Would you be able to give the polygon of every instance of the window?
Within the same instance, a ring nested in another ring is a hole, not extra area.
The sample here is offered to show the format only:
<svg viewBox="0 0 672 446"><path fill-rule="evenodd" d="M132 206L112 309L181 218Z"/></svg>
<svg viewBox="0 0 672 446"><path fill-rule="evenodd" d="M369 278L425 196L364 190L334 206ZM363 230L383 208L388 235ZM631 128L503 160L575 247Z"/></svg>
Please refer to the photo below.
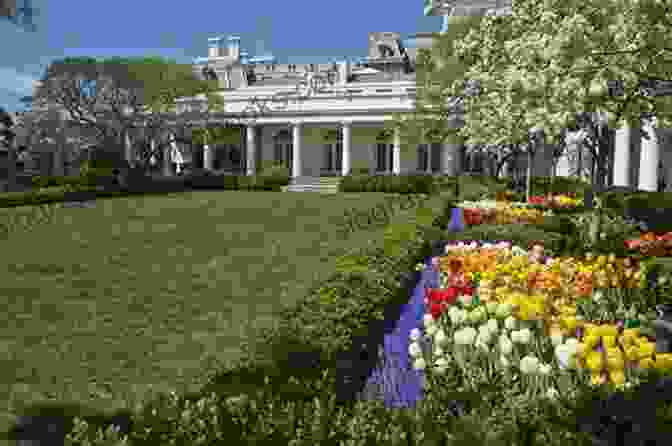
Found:
<svg viewBox="0 0 672 446"><path fill-rule="evenodd" d="M417 157L418 163L417 170L421 172L427 172L429 165L429 154L428 147L425 143L418 146L417 153Z"/></svg>

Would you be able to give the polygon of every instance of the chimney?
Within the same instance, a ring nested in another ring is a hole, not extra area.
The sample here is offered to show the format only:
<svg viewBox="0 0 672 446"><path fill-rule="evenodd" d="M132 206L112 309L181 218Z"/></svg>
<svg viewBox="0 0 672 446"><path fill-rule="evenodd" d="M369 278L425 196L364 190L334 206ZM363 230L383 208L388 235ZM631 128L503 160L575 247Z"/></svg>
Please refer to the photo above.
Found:
<svg viewBox="0 0 672 446"><path fill-rule="evenodd" d="M228 39L228 56L234 58L234 60L240 60L240 37L236 36L230 36Z"/></svg>
<svg viewBox="0 0 672 446"><path fill-rule="evenodd" d="M219 52L221 37L214 37L212 38L208 38L208 58L215 58L220 56Z"/></svg>
<svg viewBox="0 0 672 446"><path fill-rule="evenodd" d="M344 85L348 82L348 78L350 74L350 64L348 60L346 59L347 60L340 61L338 64L338 81L339 85Z"/></svg>

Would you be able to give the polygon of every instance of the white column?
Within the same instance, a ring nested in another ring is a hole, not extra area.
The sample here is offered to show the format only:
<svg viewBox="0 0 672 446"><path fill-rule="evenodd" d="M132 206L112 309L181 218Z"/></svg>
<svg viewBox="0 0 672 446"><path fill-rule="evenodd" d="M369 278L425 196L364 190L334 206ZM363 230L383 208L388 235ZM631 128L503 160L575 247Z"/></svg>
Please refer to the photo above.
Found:
<svg viewBox="0 0 672 446"><path fill-rule="evenodd" d="M163 157L162 168L164 176L172 176L173 171L172 170L172 144L166 144L163 149Z"/></svg>
<svg viewBox="0 0 672 446"><path fill-rule="evenodd" d="M293 153L292 176L294 178L300 177L302 172L301 171L301 161L302 139L302 123L298 121L293 123L292 133L293 137L293 142L292 147Z"/></svg>
<svg viewBox="0 0 672 446"><path fill-rule="evenodd" d="M569 150L573 150L565 146L563 153L558 157L555 168L555 175L559 177L570 177L572 168L571 163Z"/></svg>
<svg viewBox="0 0 672 446"><path fill-rule="evenodd" d="M629 126L616 130L615 135L613 167L613 186L630 186L630 171L631 145L630 145L632 129Z"/></svg>
<svg viewBox="0 0 672 446"><path fill-rule="evenodd" d="M252 125L248 125L246 133L247 141L247 175L254 175L256 171L256 148L255 127Z"/></svg>
<svg viewBox="0 0 672 446"><path fill-rule="evenodd" d="M646 191L656 191L658 179L658 165L660 158L660 151L659 142L655 131L656 127L656 117L642 119L642 131L647 133L648 139L642 137L641 142L640 168L639 177L639 189Z"/></svg>
<svg viewBox="0 0 672 446"><path fill-rule="evenodd" d="M427 164L425 173L428 174L432 174L432 157L434 152L433 148L433 144L430 143L425 145L427 156Z"/></svg>
<svg viewBox="0 0 672 446"><path fill-rule="evenodd" d="M458 173L458 168L457 164L459 155L459 152L461 144L457 143L443 143L441 149L441 174L449 176L456 176Z"/></svg>
<svg viewBox="0 0 672 446"><path fill-rule="evenodd" d="M501 178L505 178L509 176L510 174L510 163L511 162L507 161L502 164L502 165L499 176Z"/></svg>
<svg viewBox="0 0 672 446"><path fill-rule="evenodd" d="M214 164L214 151L212 146L208 144L204 144L203 149L203 159L204 169L209 171L213 170Z"/></svg>
<svg viewBox="0 0 672 446"><path fill-rule="evenodd" d="M127 130L125 131L124 132L124 137L125 157L126 161L130 164L133 165L133 149L131 141L130 134L128 130Z"/></svg>
<svg viewBox="0 0 672 446"><path fill-rule="evenodd" d="M345 121L341 123L342 125L342 176L348 175L351 171L351 156L352 134L352 126L351 122Z"/></svg>
<svg viewBox="0 0 672 446"><path fill-rule="evenodd" d="M399 175L401 170L400 166L401 138L400 132L399 128L395 128L394 133L393 146L392 169L393 173Z"/></svg>

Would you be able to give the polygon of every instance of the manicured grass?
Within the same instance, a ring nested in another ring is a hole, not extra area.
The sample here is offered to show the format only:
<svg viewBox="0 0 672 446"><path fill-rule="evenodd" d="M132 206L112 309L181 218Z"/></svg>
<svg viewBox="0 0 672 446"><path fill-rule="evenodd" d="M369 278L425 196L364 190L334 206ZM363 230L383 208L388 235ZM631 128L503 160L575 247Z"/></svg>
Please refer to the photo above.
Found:
<svg viewBox="0 0 672 446"><path fill-rule="evenodd" d="M125 401L143 401L153 390L182 392L199 389L208 370L239 358L239 344L257 328L271 325L278 310L304 296L310 285L334 272L336 255L383 234L384 227L358 232L344 240L337 230L346 209L369 209L385 201L386 194L334 194L219 191L100 200L93 209L58 208L53 221L28 231L14 233L6 240L0 240L0 297L3 303L0 327L0 398L4 403L0 431L5 431L24 403L44 400L77 401L105 410L123 405ZM397 206L397 219L414 210L402 212Z"/></svg>

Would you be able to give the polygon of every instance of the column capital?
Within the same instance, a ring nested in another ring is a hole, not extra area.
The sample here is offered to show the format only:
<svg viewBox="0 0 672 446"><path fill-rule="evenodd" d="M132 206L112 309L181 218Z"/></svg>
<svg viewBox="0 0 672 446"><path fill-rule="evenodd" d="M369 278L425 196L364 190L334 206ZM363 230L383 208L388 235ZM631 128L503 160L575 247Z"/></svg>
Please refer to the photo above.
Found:
<svg viewBox="0 0 672 446"><path fill-rule="evenodd" d="M303 120L294 120L290 121L290 123L291 125L296 127L297 126L301 126L305 123L304 122Z"/></svg>
<svg viewBox="0 0 672 446"><path fill-rule="evenodd" d="M345 127L346 126L351 127L353 123L352 120L347 119L345 120L341 120L339 123L340 125Z"/></svg>

